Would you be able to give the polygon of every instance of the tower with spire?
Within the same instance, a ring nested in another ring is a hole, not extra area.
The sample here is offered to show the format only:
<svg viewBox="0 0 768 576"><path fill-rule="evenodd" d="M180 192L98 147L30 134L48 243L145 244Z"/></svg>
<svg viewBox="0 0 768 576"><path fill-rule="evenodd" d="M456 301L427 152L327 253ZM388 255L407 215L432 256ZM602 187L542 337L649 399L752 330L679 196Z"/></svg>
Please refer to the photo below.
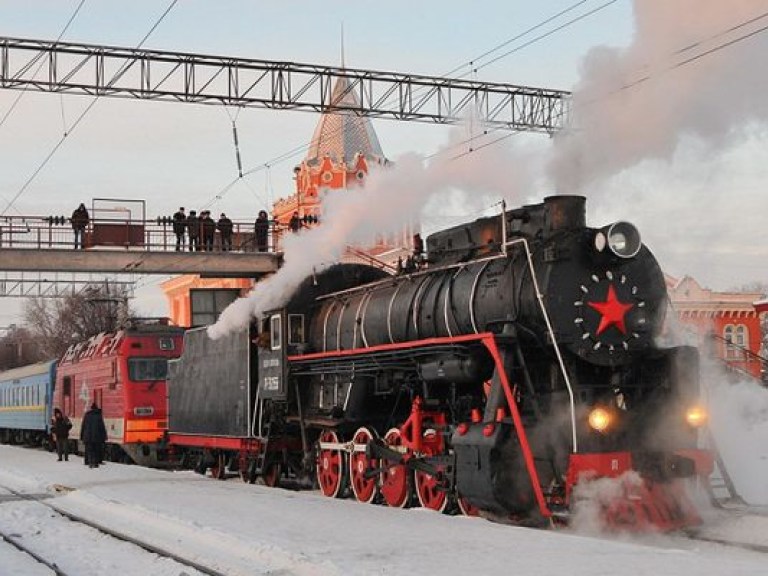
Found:
<svg viewBox="0 0 768 576"><path fill-rule="evenodd" d="M323 189L333 190L354 188L363 184L371 166L375 164L383 166L388 163L383 153L377 136L369 119L354 112L360 105L357 97L346 78L342 77L337 80L332 93L331 102L336 110L322 114L315 130L306 156L299 165L294 168L295 189L292 195L276 201L273 206L273 217L277 222L287 225L296 211L302 219L306 216L321 217L319 192Z"/></svg>

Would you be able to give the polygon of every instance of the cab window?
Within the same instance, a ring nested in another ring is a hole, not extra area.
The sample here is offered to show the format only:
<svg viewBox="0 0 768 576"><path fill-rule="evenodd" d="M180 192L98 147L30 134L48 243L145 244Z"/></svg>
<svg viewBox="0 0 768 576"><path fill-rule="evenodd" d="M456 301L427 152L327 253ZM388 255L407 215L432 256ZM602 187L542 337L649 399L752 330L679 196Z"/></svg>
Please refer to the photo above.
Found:
<svg viewBox="0 0 768 576"><path fill-rule="evenodd" d="M128 358L128 372L130 381L143 381L166 380L168 371L168 362L166 358L155 357L153 358L134 358Z"/></svg>
<svg viewBox="0 0 768 576"><path fill-rule="evenodd" d="M289 344L300 344L304 343L304 315L294 314L288 315L289 329Z"/></svg>
<svg viewBox="0 0 768 576"><path fill-rule="evenodd" d="M282 336L281 333L281 319L280 315L273 315L270 322L271 328L271 350L277 350L281 349Z"/></svg>

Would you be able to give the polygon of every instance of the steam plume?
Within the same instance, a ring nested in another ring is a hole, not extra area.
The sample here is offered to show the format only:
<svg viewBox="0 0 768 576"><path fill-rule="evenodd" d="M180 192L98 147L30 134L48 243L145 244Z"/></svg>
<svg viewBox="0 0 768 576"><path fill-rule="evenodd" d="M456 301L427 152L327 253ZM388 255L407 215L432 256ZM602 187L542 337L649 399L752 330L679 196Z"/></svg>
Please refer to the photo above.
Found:
<svg viewBox="0 0 768 576"><path fill-rule="evenodd" d="M468 212L487 206L490 196L496 199L513 189L507 177L501 177L498 167L509 165L508 148L498 147L481 156L469 155L466 161L451 161L447 153L429 164L419 155L411 154L398 158L392 168L373 170L363 188L349 191L335 190L326 192L322 200L323 211L321 225L284 238L284 264L276 274L258 283L249 296L236 301L223 312L217 323L208 329L209 336L215 338L247 325L251 319L285 303L304 278L338 261L342 256L347 245L371 245L374 234L396 233L405 224L419 219L422 209L433 195L464 190L473 194L461 193L463 208Z"/></svg>
<svg viewBox="0 0 768 576"><path fill-rule="evenodd" d="M575 129L557 139L555 154L550 167L552 177L559 191L581 191L591 182L616 174L645 160L655 159L670 160L684 138L693 137L706 142L707 152L721 150L742 137L744 127L754 121L764 121L768 115L768 101L765 97L768 80L755 66L755 59L766 53L768 34L757 33L742 40L738 39L768 24L768 17L760 17L766 10L752 0L721 1L717 0L635 0L635 34L633 42L626 48L597 47L591 50L583 61L581 80L574 91L573 104Z"/></svg>

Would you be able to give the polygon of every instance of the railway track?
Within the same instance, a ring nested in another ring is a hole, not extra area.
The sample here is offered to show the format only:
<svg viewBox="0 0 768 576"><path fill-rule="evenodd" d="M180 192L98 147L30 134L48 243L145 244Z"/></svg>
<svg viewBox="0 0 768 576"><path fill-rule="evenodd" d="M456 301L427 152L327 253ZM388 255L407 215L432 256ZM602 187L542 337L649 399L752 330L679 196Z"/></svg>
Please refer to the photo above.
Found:
<svg viewBox="0 0 768 576"><path fill-rule="evenodd" d="M690 539L696 541L715 544L733 548L768 554L768 545L732 541L727 539L710 536L694 533L690 533L685 536Z"/></svg>
<svg viewBox="0 0 768 576"><path fill-rule="evenodd" d="M54 512L57 516L90 528L117 541L133 545L147 552L176 563L182 568L191 569L204 576L226 576L225 573L195 561L183 557L173 552L125 534L101 524L61 509L55 505L44 500L50 495L36 495L23 493L1 484L0 488L16 498L43 506ZM0 529L0 539L32 558L40 564L45 566L58 576L78 576L78 572L66 572L54 561L45 557L28 546L23 544L18 536ZM178 573L193 576L188 572L182 570Z"/></svg>
<svg viewBox="0 0 768 576"><path fill-rule="evenodd" d="M29 548L20 543L13 534L0 530L0 539L16 549L30 557L39 564L44 566L51 570L56 576L70 576L68 573L60 569L55 562L49 561Z"/></svg>

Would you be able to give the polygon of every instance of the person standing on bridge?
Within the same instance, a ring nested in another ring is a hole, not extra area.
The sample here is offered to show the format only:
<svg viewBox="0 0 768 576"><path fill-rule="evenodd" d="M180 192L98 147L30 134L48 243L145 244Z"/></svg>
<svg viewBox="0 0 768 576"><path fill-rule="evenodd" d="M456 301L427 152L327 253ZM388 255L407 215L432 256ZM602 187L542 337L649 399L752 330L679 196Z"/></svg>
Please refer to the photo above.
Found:
<svg viewBox="0 0 768 576"><path fill-rule="evenodd" d="M232 247L233 225L232 221L227 217L225 213L221 213L220 218L217 223L217 227L220 233L221 240L222 252L231 251Z"/></svg>
<svg viewBox="0 0 768 576"><path fill-rule="evenodd" d="M89 214L83 202L81 203L77 209L72 214L71 219L71 223L74 233L74 249L84 249L84 237L85 231L90 221Z"/></svg>
<svg viewBox="0 0 768 576"><path fill-rule="evenodd" d="M176 251L183 250L185 243L185 232L187 224L187 218L184 207L180 207L178 212L175 213L172 218L174 235L176 235Z"/></svg>
<svg viewBox="0 0 768 576"><path fill-rule="evenodd" d="M195 210L191 210L187 219L186 223L189 239L189 250L194 251L199 250L200 244L199 245L200 231L200 223Z"/></svg>
<svg viewBox="0 0 768 576"><path fill-rule="evenodd" d="M259 252L266 252L268 248L269 224L269 218L267 212L261 209L255 222L254 232L256 248Z"/></svg>
<svg viewBox="0 0 768 576"><path fill-rule="evenodd" d="M300 231L302 227L302 221L299 215L299 211L294 211L294 212L289 222L289 227L291 231L295 233Z"/></svg>
<svg viewBox="0 0 768 576"><path fill-rule="evenodd" d="M213 251L213 247L216 228L216 222L210 217L210 211L207 210L201 213L201 231L203 247L204 251Z"/></svg>

